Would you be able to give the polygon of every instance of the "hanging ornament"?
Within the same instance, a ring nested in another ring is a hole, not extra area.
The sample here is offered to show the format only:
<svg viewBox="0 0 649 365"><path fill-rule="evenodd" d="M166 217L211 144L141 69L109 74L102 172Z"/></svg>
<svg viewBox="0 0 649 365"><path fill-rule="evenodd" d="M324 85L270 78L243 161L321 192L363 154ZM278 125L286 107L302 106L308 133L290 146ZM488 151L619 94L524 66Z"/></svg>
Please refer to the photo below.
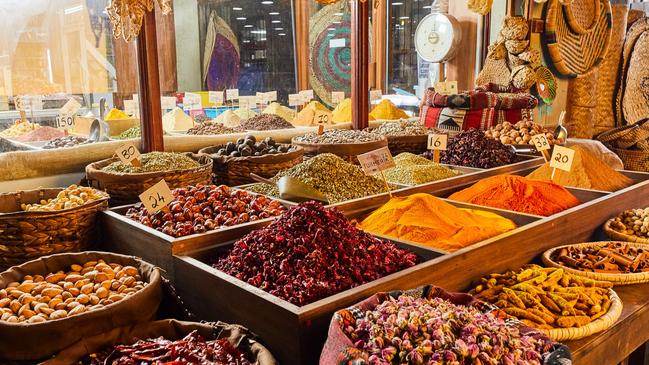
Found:
<svg viewBox="0 0 649 365"><path fill-rule="evenodd" d="M539 96L545 104L552 104L556 96L557 83L555 78L551 71L547 67L541 66L536 70L536 74L537 78L536 85L537 92Z"/></svg>
<svg viewBox="0 0 649 365"><path fill-rule="evenodd" d="M156 4L158 5L163 15L168 15L171 11L171 0L112 0L106 10L113 27L113 35L116 39L121 37L128 42L137 36L140 31L145 13L145 11L153 11Z"/></svg>

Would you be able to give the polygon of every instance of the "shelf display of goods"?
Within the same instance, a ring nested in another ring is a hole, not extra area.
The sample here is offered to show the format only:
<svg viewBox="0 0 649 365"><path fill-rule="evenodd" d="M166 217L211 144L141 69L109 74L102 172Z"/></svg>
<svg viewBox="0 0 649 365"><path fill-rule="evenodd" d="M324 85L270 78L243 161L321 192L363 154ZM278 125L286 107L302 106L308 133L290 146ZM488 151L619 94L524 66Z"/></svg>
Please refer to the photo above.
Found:
<svg viewBox="0 0 649 365"><path fill-rule="evenodd" d="M36 129L41 128L40 124L32 123L26 120L25 121L18 119L20 120L16 120L14 124L8 128L0 132L0 137L7 138L15 138L20 137L33 131Z"/></svg>
<svg viewBox="0 0 649 365"><path fill-rule="evenodd" d="M261 114L241 119L239 123L239 127L244 130L255 131L266 131L270 130L291 129L296 128L285 119L280 116L273 114Z"/></svg>
<svg viewBox="0 0 649 365"><path fill-rule="evenodd" d="M140 155L140 166L135 166L123 163L116 157L96 162L86 166L86 178L90 185L109 193L111 197L110 202L111 206L123 205L137 202L139 195L164 178L170 189L200 184L207 185L211 183L212 161L208 156L200 156L189 153L184 154L160 152L152 152Z"/></svg>
<svg viewBox="0 0 649 365"><path fill-rule="evenodd" d="M611 239L645 244L649 244L649 208L645 208L643 209L632 209L624 211L617 216L607 221L604 226L604 231Z"/></svg>
<svg viewBox="0 0 649 365"><path fill-rule="evenodd" d="M535 180L515 175L498 175L481 180L470 187L453 194L448 199L467 203L514 211L522 213L540 216L550 216L582 203L570 192L563 187L550 181Z"/></svg>
<svg viewBox="0 0 649 365"><path fill-rule="evenodd" d="M358 164L357 156L380 148L388 146L387 139L383 136L363 131L353 130L330 129L325 131L321 134L311 132L301 136L294 137L291 142L294 145L302 147L304 151L305 158L311 158L318 155L326 153L330 153L338 156L346 161Z"/></svg>
<svg viewBox="0 0 649 365"><path fill-rule="evenodd" d="M187 130L187 135L218 135L239 133L240 131L236 129L230 128L218 123L208 121L197 125Z"/></svg>
<svg viewBox="0 0 649 365"><path fill-rule="evenodd" d="M293 120L296 116L296 111L288 107L284 106L277 102L271 102L262 112L262 114L273 114L279 116L283 118L287 121L293 124Z"/></svg>
<svg viewBox="0 0 649 365"><path fill-rule="evenodd" d="M423 184L434 181L450 178L461 175L461 171L438 164L424 157L415 155L411 153L404 152L394 157L393 160L396 166L384 171L384 175L389 182L397 184L411 186Z"/></svg>
<svg viewBox="0 0 649 365"><path fill-rule="evenodd" d="M384 123L376 128L366 130L372 133L385 136L388 142L388 147L393 155L397 155L401 153L407 152L416 154L420 154L426 152L428 147L428 134L436 131L430 130L422 125L419 121L401 120Z"/></svg>
<svg viewBox="0 0 649 365"><path fill-rule="evenodd" d="M320 357L320 365L339 364L505 364L531 364L558 365L570 362L570 352L567 347L550 339L547 335L520 323L504 320L493 308L464 293L451 293L435 286L425 286L413 290L378 293L352 307L337 311L331 320L328 337ZM497 339L498 343L486 345L480 339Z"/></svg>
<svg viewBox="0 0 649 365"><path fill-rule="evenodd" d="M477 298L495 305L507 314L517 318L527 325L538 329L557 341L579 339L607 329L620 317L622 310L622 302L612 288L613 282L599 281L572 274L559 268L545 268L535 265L529 265L517 271L510 271L503 274L492 274L480 279L479 284L469 292Z"/></svg>
<svg viewBox="0 0 649 365"><path fill-rule="evenodd" d="M90 244L96 221L98 212L108 208L108 194L91 188L72 185L67 188L40 189L0 194L0 270L41 256L58 253L82 250Z"/></svg>
<svg viewBox="0 0 649 365"><path fill-rule="evenodd" d="M359 166L352 164L333 154L324 153L302 162L287 170L282 171L270 180L277 182L282 176L289 176L298 180L324 195L330 204L337 203L386 192L386 187L383 181L375 177L366 175ZM246 187L247 190L279 198L280 193L276 185L260 183Z"/></svg>
<svg viewBox="0 0 649 365"><path fill-rule="evenodd" d="M331 112L326 106L319 102L314 100L305 105L302 109L293 120L288 120L295 126L316 126L322 124L316 119L316 115L320 112L327 114ZM329 124L334 122L330 120Z"/></svg>
<svg viewBox="0 0 649 365"><path fill-rule="evenodd" d="M494 213L479 210L458 208L429 194L418 193L405 197L395 197L383 206L372 213L359 224L359 228L368 232L410 241L430 247L452 252L475 243L517 228L515 223Z"/></svg>
<svg viewBox="0 0 649 365"><path fill-rule="evenodd" d="M255 340L253 335L244 327L222 323L200 323L179 321L170 319L137 324L133 326L117 328L102 334L88 337L58 353L55 357L43 363L43 365L56 365L73 364L86 365L171 363L227 365L278 365L273 355L261 344Z"/></svg>
<svg viewBox="0 0 649 365"><path fill-rule="evenodd" d="M546 265L559 268L576 275L584 276L595 280L608 281L618 285L629 285L649 282L649 246L645 244L622 242L590 242L557 247L546 251L543 255L543 261Z"/></svg>
<svg viewBox="0 0 649 365"><path fill-rule="evenodd" d="M226 253L212 259L214 268L298 306L302 306L415 265L419 259L415 253L399 248L395 244L378 239L359 229L338 210L325 208L319 203L307 202L292 208L266 227L252 232L236 242Z"/></svg>
<svg viewBox="0 0 649 365"><path fill-rule="evenodd" d="M199 151L199 155L208 155L213 161L213 170L216 183L232 186L254 183L249 173L253 173L265 178L271 178L281 171L291 168L303 161L304 150L300 147L287 144L279 144L272 137L268 137L263 140L259 141L252 135L248 135L233 142L229 142L225 145L204 148Z"/></svg>
<svg viewBox="0 0 649 365"><path fill-rule="evenodd" d="M476 129L470 129L470 130L462 132L449 140L446 152L442 150L440 161L441 163L460 166L486 169L511 164L517 162L517 155L511 147L505 145L498 141L487 137L483 131ZM428 159L433 159L433 153L429 151L424 154Z"/></svg>
<svg viewBox="0 0 649 365"><path fill-rule="evenodd" d="M168 204L169 212L160 211L151 215L141 203L127 210L126 216L131 219L156 230L173 237L181 237L215 230L277 216L283 213L286 209L279 202L262 195L253 194L246 191L231 189L226 186L202 185L173 189L172 194L175 199Z"/></svg>
<svg viewBox="0 0 649 365"><path fill-rule="evenodd" d="M33 260L0 273L0 300L2 304L0 322L0 358L15 360L33 360L48 357L87 336L99 334L114 328L151 320L154 316L161 301L161 275L158 268L134 257L110 253L90 252L57 254Z"/></svg>
<svg viewBox="0 0 649 365"><path fill-rule="evenodd" d="M570 147L575 151L572 166L570 172L563 172L559 175L553 181L560 185L564 186L604 191L612 192L626 188L634 184L634 180L613 169L584 147L578 145ZM552 180L553 170L549 163L545 163L527 176L529 179L544 180Z"/></svg>
<svg viewBox="0 0 649 365"><path fill-rule="evenodd" d="M501 123L485 131L485 135L489 138L499 140L501 143L509 145L533 145L532 136L539 134L545 135L549 144L552 145L565 143L565 140L558 138L556 139L551 131L537 123L531 121L523 120L514 124L507 122Z"/></svg>
<svg viewBox="0 0 649 365"><path fill-rule="evenodd" d="M108 125L109 135L112 136L117 136L133 127L137 127L141 124L139 118L131 117L126 113L118 109L112 108L104 117L104 122Z"/></svg>

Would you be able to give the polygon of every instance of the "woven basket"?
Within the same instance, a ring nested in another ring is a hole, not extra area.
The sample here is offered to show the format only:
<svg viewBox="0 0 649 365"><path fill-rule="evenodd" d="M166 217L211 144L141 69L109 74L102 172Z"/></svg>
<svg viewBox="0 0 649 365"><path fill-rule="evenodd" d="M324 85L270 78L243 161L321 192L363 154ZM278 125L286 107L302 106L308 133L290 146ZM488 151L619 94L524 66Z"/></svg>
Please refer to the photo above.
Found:
<svg viewBox="0 0 649 365"><path fill-rule="evenodd" d="M200 166L192 169L175 170L145 173L118 173L103 171L102 169L112 163L118 161L117 157L96 162L91 164L86 167L86 178L89 184L94 187L105 191L109 193L111 197L109 202L111 206L116 206L129 204L137 202L139 195L164 178L170 189L181 188L189 185L206 184L210 184L212 179L211 177L213 162L207 155L199 156L189 153L185 154L200 163Z"/></svg>
<svg viewBox="0 0 649 365"><path fill-rule="evenodd" d="M29 212L21 211L21 204L37 203L41 200L55 198L62 188L55 189L43 189L0 194L0 271L39 257L52 254L79 251L89 246L96 221L97 212L108 208L107 197L78 207L52 212Z"/></svg>
<svg viewBox="0 0 649 365"><path fill-rule="evenodd" d="M623 306L619 296L611 289L609 289L609 295L611 302L611 306L606 314L586 325L578 328L566 328L544 329L537 329L556 341L564 341L581 339L603 331L611 327L621 315Z"/></svg>
<svg viewBox="0 0 649 365"><path fill-rule="evenodd" d="M291 144L302 147L304 150L304 155L305 159L312 158L319 154L328 153L334 154L340 157L344 160L351 163L359 164L357 156L389 145L387 140L384 136L381 140L372 142L336 144L317 144L297 142L294 137Z"/></svg>
<svg viewBox="0 0 649 365"><path fill-rule="evenodd" d="M612 282L616 285L631 285L649 282L649 272L639 273L617 274L591 272L574 269L557 262L552 259L552 255L557 251L563 248L570 247L580 248L583 247L593 247L602 246L612 242L591 242L587 243L583 243L561 246L550 249L544 252L542 259L545 265L562 269L567 272L580 276L586 277L595 280ZM645 244L623 242L629 246L646 249L649 249L649 246Z"/></svg>
<svg viewBox="0 0 649 365"><path fill-rule="evenodd" d="M304 149L300 147L295 147L294 150L284 153L270 155L241 157L219 156L216 153L225 146L214 146L199 150L199 155L208 155L213 161L213 166L214 180L216 184L224 184L230 186L235 186L249 184L255 182L250 176L250 173L254 173L262 177L269 178L273 177L282 170L288 169L298 164L303 161Z"/></svg>
<svg viewBox="0 0 649 365"><path fill-rule="evenodd" d="M592 138L593 129L595 117L594 118L595 107L586 107L569 105L567 109L567 114L565 126L568 131L568 135L572 138L584 138L588 139Z"/></svg>
<svg viewBox="0 0 649 365"><path fill-rule="evenodd" d="M617 231L612 228L611 225L614 219L610 219L604 224L603 229L604 233L610 238L614 240L642 244L649 244L649 239L630 235L625 234Z"/></svg>
<svg viewBox="0 0 649 365"><path fill-rule="evenodd" d="M622 54L618 76L617 91L616 89L614 104L614 110L616 126L622 126L627 124L623 114L622 102L625 92L625 81L627 77L631 55L636 43L639 38L645 31L649 31L649 18L645 17L633 23L633 24L626 34Z"/></svg>
<svg viewBox="0 0 649 365"><path fill-rule="evenodd" d="M649 47L649 32L644 32L638 39L633 49L629 62L628 70L624 88L625 88L624 95L622 99L622 108L625 119L627 123L634 123L646 118L649 114Z"/></svg>
<svg viewBox="0 0 649 365"><path fill-rule="evenodd" d="M649 172L649 150L647 145L647 141L649 137L649 122L642 121L631 125L627 125L610 130L599 135L597 139L602 142L610 149L617 154L624 163L625 169L636 171L644 171ZM627 149L629 148L639 148L637 149Z"/></svg>

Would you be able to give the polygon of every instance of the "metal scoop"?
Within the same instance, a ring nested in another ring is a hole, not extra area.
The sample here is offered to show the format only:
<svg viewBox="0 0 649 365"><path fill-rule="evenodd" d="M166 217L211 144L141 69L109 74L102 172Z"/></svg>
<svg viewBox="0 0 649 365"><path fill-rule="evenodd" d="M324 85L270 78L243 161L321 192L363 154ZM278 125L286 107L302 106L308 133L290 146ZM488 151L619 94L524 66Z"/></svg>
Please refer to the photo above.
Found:
<svg viewBox="0 0 649 365"><path fill-rule="evenodd" d="M558 125L555 129L553 133L555 139L561 138L565 141L566 141L568 136L568 132L566 128L563 125L565 117L566 112L562 111L560 115Z"/></svg>
<svg viewBox="0 0 649 365"><path fill-rule="evenodd" d="M328 204L328 200L322 193L308 185L297 179L289 176L285 176L279 179L277 183L269 179L264 178L253 173L249 175L256 181L277 186L280 194L280 198L283 199L298 202L302 202L314 200Z"/></svg>
<svg viewBox="0 0 649 365"><path fill-rule="evenodd" d="M104 120L105 111L106 107L106 101L103 97L100 101L100 114L99 119L96 119L91 123L89 137L88 139L95 143L98 142L108 141L109 131L110 127Z"/></svg>

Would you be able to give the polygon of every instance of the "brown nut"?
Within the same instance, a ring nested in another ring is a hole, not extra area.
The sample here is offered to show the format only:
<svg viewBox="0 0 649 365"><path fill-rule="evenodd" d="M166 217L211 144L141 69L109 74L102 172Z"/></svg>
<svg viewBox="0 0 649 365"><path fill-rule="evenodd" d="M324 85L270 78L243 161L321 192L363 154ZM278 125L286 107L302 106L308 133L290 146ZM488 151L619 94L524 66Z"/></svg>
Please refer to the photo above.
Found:
<svg viewBox="0 0 649 365"><path fill-rule="evenodd" d="M90 295L90 304L95 305L99 303L100 299L95 295Z"/></svg>
<svg viewBox="0 0 649 365"><path fill-rule="evenodd" d="M114 294L110 296L109 297L108 299L113 302L116 302L123 299L124 297L123 295L119 294Z"/></svg>
<svg viewBox="0 0 649 365"><path fill-rule="evenodd" d="M85 304L89 302L90 301L90 297L86 294L80 294L75 300L81 304Z"/></svg>
<svg viewBox="0 0 649 365"><path fill-rule="evenodd" d="M110 279L109 275L103 272L98 272L100 273L97 273L94 279L95 284L96 283L100 283L102 282Z"/></svg>
<svg viewBox="0 0 649 365"><path fill-rule="evenodd" d="M55 305L54 309L57 310L64 310L66 308L67 304L68 303L63 302L61 303L60 303L56 305Z"/></svg>
<svg viewBox="0 0 649 365"><path fill-rule="evenodd" d="M48 302L48 306L51 308L53 308L57 305L64 302L63 301L61 298L53 298Z"/></svg>
<svg viewBox="0 0 649 365"><path fill-rule="evenodd" d="M80 265L76 264L72 264L71 266L71 270L75 272L81 272L83 269L84 268Z"/></svg>
<svg viewBox="0 0 649 365"><path fill-rule="evenodd" d="M86 310L85 306L81 305L75 307L67 313L70 316L82 313L86 311Z"/></svg>
<svg viewBox="0 0 649 365"><path fill-rule="evenodd" d="M10 312L5 312L0 316L0 320L5 321L14 314Z"/></svg>
<svg viewBox="0 0 649 365"><path fill-rule="evenodd" d="M78 274L70 274L65 277L65 281L75 283L78 281L83 279L84 277Z"/></svg>
<svg viewBox="0 0 649 365"><path fill-rule="evenodd" d="M112 280L106 280L100 283L101 288L102 287L108 290L111 289Z"/></svg>
<svg viewBox="0 0 649 365"><path fill-rule="evenodd" d="M71 309L81 305L83 305L76 301L71 301L71 302L67 304L66 308Z"/></svg>
<svg viewBox="0 0 649 365"><path fill-rule="evenodd" d="M111 289L113 290L117 290L121 285L121 283L117 280L113 280L115 281L112 281L111 285Z"/></svg>
<svg viewBox="0 0 649 365"><path fill-rule="evenodd" d="M68 289L68 292L74 296L78 296L80 293L80 289L79 289L75 287Z"/></svg>
<svg viewBox="0 0 649 365"><path fill-rule="evenodd" d="M34 317L29 318L28 323L41 323L46 321L47 319L41 316L37 315L33 316Z"/></svg>
<svg viewBox="0 0 649 365"><path fill-rule="evenodd" d="M18 300L12 300L10 304L9 303L9 307L14 313L18 313L18 312L22 306Z"/></svg>
<svg viewBox="0 0 649 365"><path fill-rule="evenodd" d="M109 291L106 289L102 287L98 289L96 293L97 297L101 299L107 298L109 294Z"/></svg>
<svg viewBox="0 0 649 365"><path fill-rule="evenodd" d="M26 294L21 295L18 300L21 304L28 304L34 301L34 297L30 294L28 293L24 293Z"/></svg>
<svg viewBox="0 0 649 365"><path fill-rule="evenodd" d="M40 294L44 296L55 297L60 294L63 294L63 290L62 289L52 288L45 288Z"/></svg>
<svg viewBox="0 0 649 365"><path fill-rule="evenodd" d="M134 277L130 276L129 277L123 278L123 284L127 286L128 287L132 287L136 283L136 279Z"/></svg>
<svg viewBox="0 0 649 365"><path fill-rule="evenodd" d="M9 296L17 299L18 298L24 294L25 293L17 289L13 288L11 289L9 289Z"/></svg>
<svg viewBox="0 0 649 365"><path fill-rule="evenodd" d="M123 293L124 291L125 290L129 288L125 285L121 285L117 290L118 293Z"/></svg>
<svg viewBox="0 0 649 365"><path fill-rule="evenodd" d="M65 318L69 315L68 314L65 310L57 310L50 314L50 319L54 319L52 320L58 319Z"/></svg>
<svg viewBox="0 0 649 365"><path fill-rule="evenodd" d="M7 289L10 288L15 288L19 286L21 284L18 282L12 282L7 285Z"/></svg>
<svg viewBox="0 0 649 365"><path fill-rule="evenodd" d="M126 272L128 276L135 276L139 274L139 270L132 266L125 266L122 270Z"/></svg>
<svg viewBox="0 0 649 365"><path fill-rule="evenodd" d="M44 279L49 283L58 283L58 282L63 280L66 278L66 274L61 271L59 272L54 274L50 274Z"/></svg>
<svg viewBox="0 0 649 365"><path fill-rule="evenodd" d="M83 266L85 268L89 267L93 267L97 265L97 261L90 261L86 262Z"/></svg>
<svg viewBox="0 0 649 365"><path fill-rule="evenodd" d="M2 298L4 299L0 299L0 308L3 308L9 305L11 301L11 299L9 298Z"/></svg>
<svg viewBox="0 0 649 365"><path fill-rule="evenodd" d="M7 290L5 289L0 289L0 299L3 299L7 297L8 295Z"/></svg>
<svg viewBox="0 0 649 365"><path fill-rule="evenodd" d="M33 305L33 310L38 313L41 313L44 308L49 309L50 309L47 303L39 303L34 306Z"/></svg>
<svg viewBox="0 0 649 365"><path fill-rule="evenodd" d="M66 290L67 290L74 287L74 283L70 282L66 282L63 284L63 288Z"/></svg>
<svg viewBox="0 0 649 365"><path fill-rule="evenodd" d="M79 291L84 294L88 294L92 292L93 292L94 286L92 283L89 283L80 288L82 289Z"/></svg>
<svg viewBox="0 0 649 365"><path fill-rule="evenodd" d="M66 291L61 294L61 296L64 301L69 299L74 297L73 296L70 292L68 292Z"/></svg>
<svg viewBox="0 0 649 365"><path fill-rule="evenodd" d="M17 287L17 289L25 293L31 292L31 290L38 284L31 282L23 282L22 284Z"/></svg>
<svg viewBox="0 0 649 365"><path fill-rule="evenodd" d="M95 271L93 266L89 266L91 267L84 267L80 274L84 275L89 272Z"/></svg>
<svg viewBox="0 0 649 365"><path fill-rule="evenodd" d="M100 271L104 271L102 270L106 269L112 270L112 268L108 265L104 263L97 263L99 264L95 265L95 270Z"/></svg>
<svg viewBox="0 0 649 365"><path fill-rule="evenodd" d="M92 280L88 279L84 278L84 279L77 281L74 285L74 287L79 288L79 289L85 285L86 285L92 282L90 281Z"/></svg>
<svg viewBox="0 0 649 365"><path fill-rule="evenodd" d="M41 275L34 275L34 282L38 283L41 282L45 281L44 277Z"/></svg>
<svg viewBox="0 0 649 365"><path fill-rule="evenodd" d="M48 284L44 282L40 282L42 283L38 283L31 291L32 294L40 294L44 289L48 287Z"/></svg>

